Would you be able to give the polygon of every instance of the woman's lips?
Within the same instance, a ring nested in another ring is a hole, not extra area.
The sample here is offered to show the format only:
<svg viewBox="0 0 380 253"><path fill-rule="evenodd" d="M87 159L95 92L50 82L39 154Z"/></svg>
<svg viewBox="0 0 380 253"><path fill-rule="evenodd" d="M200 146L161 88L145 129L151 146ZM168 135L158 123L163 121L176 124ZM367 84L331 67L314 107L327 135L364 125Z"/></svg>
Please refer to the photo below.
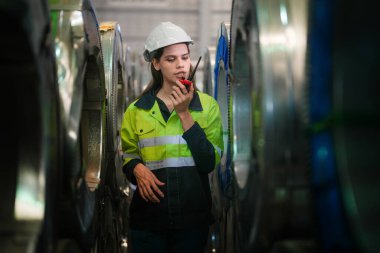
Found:
<svg viewBox="0 0 380 253"><path fill-rule="evenodd" d="M186 77L186 73L184 72L178 72L180 73L176 73L175 76L179 79L184 79Z"/></svg>

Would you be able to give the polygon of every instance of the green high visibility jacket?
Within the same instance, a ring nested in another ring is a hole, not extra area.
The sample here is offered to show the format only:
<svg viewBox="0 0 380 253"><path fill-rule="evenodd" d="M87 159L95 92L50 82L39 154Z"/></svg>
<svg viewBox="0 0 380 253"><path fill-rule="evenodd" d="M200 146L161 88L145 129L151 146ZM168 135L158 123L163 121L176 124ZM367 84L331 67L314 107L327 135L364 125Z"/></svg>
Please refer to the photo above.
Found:
<svg viewBox="0 0 380 253"><path fill-rule="evenodd" d="M131 228L150 229L181 228L189 227L199 224L211 224L213 220L211 213L211 198L208 175L219 163L223 152L223 145L222 120L218 104L212 96L199 92L195 92L189 108L195 123L190 129L184 132L178 116L174 110L166 121L162 114L154 92L150 91L129 106L124 115L121 132L122 146L124 154L124 171L131 182L136 183L133 173L133 169L137 162L142 162L152 171L159 180L166 184L159 187L165 196L159 203L146 202L141 197L138 191L135 191L130 208L130 224Z"/></svg>

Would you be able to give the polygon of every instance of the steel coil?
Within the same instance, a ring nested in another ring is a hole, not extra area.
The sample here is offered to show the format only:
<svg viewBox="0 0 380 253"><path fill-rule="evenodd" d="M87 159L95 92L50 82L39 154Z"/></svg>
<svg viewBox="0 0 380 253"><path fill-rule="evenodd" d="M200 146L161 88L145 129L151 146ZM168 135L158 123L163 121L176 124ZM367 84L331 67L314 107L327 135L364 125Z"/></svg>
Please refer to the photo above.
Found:
<svg viewBox="0 0 380 253"><path fill-rule="evenodd" d="M59 201L60 201L59 213L62 218L60 225L61 235L78 241L82 247L89 248L93 247L95 235L94 218L98 209L98 205L96 193L89 190L84 181L85 174L90 173L104 180L104 169L106 165L105 153L106 143L106 116L105 97L106 91L104 70L99 30L95 12L89 0L68 1L52 1L50 6L52 23L55 39L58 74L59 92L61 103L61 119L63 123L63 151L64 162L61 177Z"/></svg>
<svg viewBox="0 0 380 253"><path fill-rule="evenodd" d="M124 62L124 54L121 33L119 24L116 22L102 22L100 25L101 40L103 55L105 75L105 79L107 90L107 145L108 143L107 153L114 159L116 171L121 171L122 163L122 157L120 131L121 124L125 108L126 98L126 74Z"/></svg>
<svg viewBox="0 0 380 253"><path fill-rule="evenodd" d="M308 160L308 140L304 134L307 127L303 118L305 103L305 68L308 9L308 2L290 1L284 2L260 1L234 1L232 19L231 63L232 80L231 87L233 110L232 109L233 155L232 167L235 190L233 224L235 224L234 252L271 251L276 252L288 247L293 247L312 251L315 247L312 215Z"/></svg>
<svg viewBox="0 0 380 253"><path fill-rule="evenodd" d="M102 22L100 25L101 41L102 45L107 91L107 157L108 157L105 187L103 200L106 211L101 213L100 233L98 241L98 250L101 252L120 252L122 238L126 238L126 232L122 229L126 224L126 215L123 207L127 201L127 197L124 192L128 185L122 170L123 162L121 147L120 128L126 106L127 92L127 77L123 47L122 37L119 24L116 22L112 21L110 22ZM115 219L110 217L118 217Z"/></svg>
<svg viewBox="0 0 380 253"><path fill-rule="evenodd" d="M259 218L255 215L259 212L259 204L260 180L258 176L253 150L254 113L253 100L257 98L253 96L253 90L254 84L259 82L257 71L253 66L259 66L259 62L260 58L259 53L257 21L255 9L255 5L249 1L234 1L231 19L231 54L230 61L232 76L231 89L232 111L232 125L231 129L232 133L232 168L234 176L234 182L235 194L233 212L232 218L226 221L233 227L235 232L231 237L232 244L229 251L242 252L248 252L253 246L254 229L256 229Z"/></svg>
<svg viewBox="0 0 380 253"><path fill-rule="evenodd" d="M0 244L1 252L49 252L54 243L55 223L56 177L60 168L59 141L58 94L55 71L53 44L50 32L50 25L48 6L45 1L3 1L0 5L0 20L4 25L0 45L3 50L0 56L0 74L4 86L2 132L3 151L1 153L2 166L0 180L0 194L2 201L0 209L0 231L1 237Z"/></svg>

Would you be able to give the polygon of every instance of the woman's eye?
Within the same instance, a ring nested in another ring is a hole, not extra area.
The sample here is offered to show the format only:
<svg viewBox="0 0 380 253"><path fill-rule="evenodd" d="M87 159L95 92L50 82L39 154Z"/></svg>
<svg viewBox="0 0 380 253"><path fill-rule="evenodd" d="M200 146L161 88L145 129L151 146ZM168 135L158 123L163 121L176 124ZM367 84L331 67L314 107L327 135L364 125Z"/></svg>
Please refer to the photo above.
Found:
<svg viewBox="0 0 380 253"><path fill-rule="evenodd" d="M173 62L174 60L174 58L168 58L167 61L169 62Z"/></svg>

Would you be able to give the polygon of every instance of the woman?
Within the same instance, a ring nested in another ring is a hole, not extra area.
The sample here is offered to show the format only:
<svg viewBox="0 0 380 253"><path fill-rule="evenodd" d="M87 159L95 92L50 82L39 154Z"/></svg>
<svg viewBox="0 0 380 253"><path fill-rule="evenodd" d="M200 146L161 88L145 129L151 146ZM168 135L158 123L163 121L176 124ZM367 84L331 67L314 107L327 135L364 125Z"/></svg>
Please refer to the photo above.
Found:
<svg viewBox="0 0 380 253"><path fill-rule="evenodd" d="M223 148L221 115L217 103L211 96L198 92L192 83L189 90L179 81L190 76L191 67L189 45L193 42L183 29L169 22L163 22L153 29L146 41L144 57L150 64L152 76L152 80L139 98L128 107L124 115L121 133L124 162L123 170L129 181L137 186L130 207L130 228L131 234L129 240L133 252L203 252L208 238L209 225L213 223L213 218L211 212L211 198L208 175L219 163Z"/></svg>

